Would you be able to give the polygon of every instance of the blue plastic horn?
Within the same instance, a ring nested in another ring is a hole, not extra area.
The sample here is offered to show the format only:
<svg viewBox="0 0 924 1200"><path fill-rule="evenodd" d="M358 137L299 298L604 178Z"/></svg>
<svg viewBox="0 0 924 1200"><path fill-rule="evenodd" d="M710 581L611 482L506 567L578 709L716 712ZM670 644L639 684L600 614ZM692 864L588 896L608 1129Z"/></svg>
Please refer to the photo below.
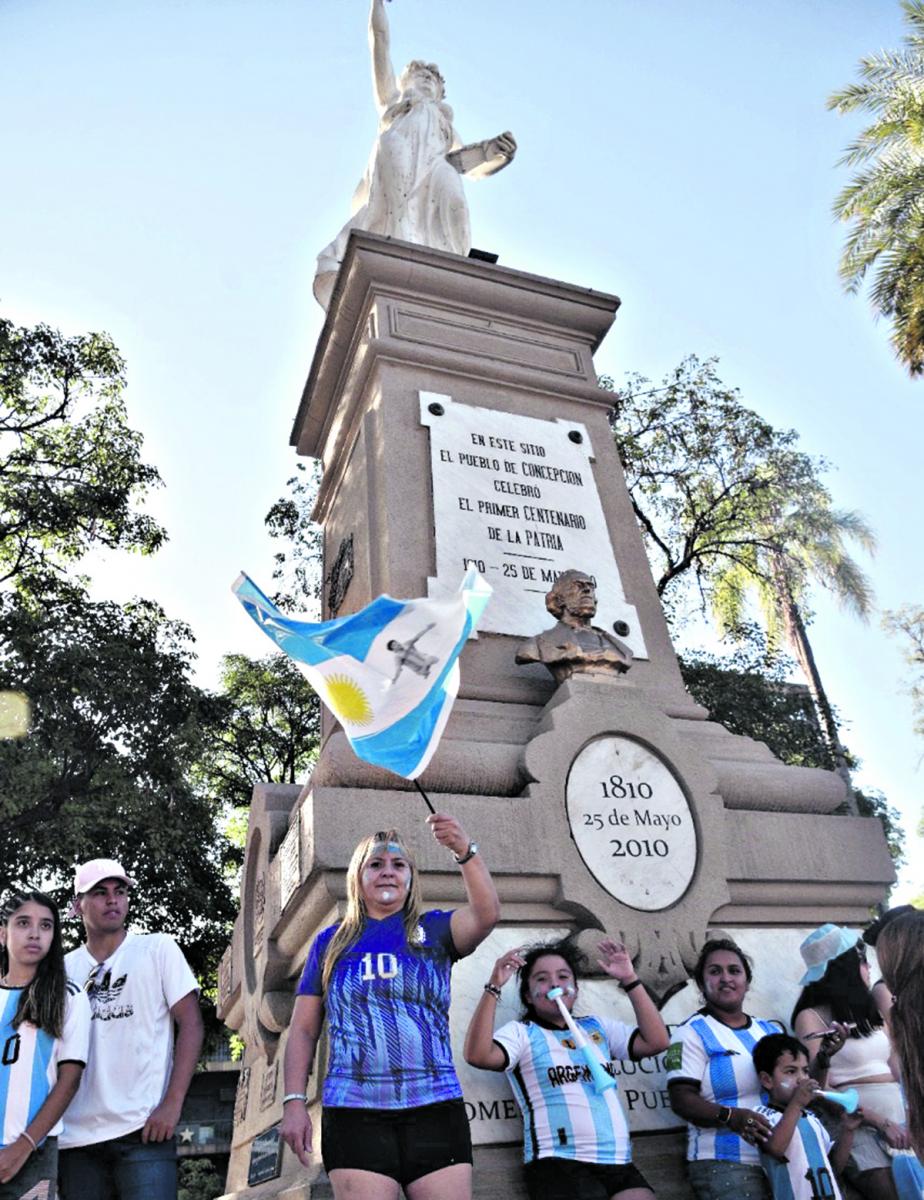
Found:
<svg viewBox="0 0 924 1200"><path fill-rule="evenodd" d="M596 1092L600 1093L617 1086L615 1079L606 1072L602 1059L584 1032L574 1021L563 1001L564 989L558 986L547 993L547 998L556 1002L560 1012L587 1064L592 1076Z"/></svg>
<svg viewBox="0 0 924 1200"><path fill-rule="evenodd" d="M854 1088L849 1088L842 1092L834 1091L820 1091L816 1094L826 1099L843 1107L848 1114L854 1113L857 1109L859 1105L859 1092Z"/></svg>

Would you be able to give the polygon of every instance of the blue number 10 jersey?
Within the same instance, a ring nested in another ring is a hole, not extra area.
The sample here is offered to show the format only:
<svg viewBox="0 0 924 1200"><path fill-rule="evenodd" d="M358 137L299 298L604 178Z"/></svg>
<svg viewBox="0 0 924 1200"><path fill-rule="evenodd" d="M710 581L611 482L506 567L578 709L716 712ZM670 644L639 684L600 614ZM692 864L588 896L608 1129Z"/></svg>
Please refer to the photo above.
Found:
<svg viewBox="0 0 924 1200"><path fill-rule="evenodd" d="M324 997L330 1042L329 1064L322 1095L324 1105L360 1108L403 1109L461 1097L461 1090L452 1060L449 1029L450 971L457 956L450 933L451 913L437 910L424 913L410 943L406 937L401 912L379 921L368 917L359 938L336 962L326 994L322 993L321 978L325 952L337 927L333 925L321 932L312 944L297 993Z"/></svg>

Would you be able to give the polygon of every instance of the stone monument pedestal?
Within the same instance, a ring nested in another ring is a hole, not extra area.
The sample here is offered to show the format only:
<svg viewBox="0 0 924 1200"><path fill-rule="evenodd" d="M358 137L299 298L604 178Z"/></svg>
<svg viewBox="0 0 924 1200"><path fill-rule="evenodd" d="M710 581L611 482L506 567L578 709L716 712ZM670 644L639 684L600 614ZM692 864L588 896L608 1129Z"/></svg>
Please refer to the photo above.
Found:
<svg viewBox="0 0 924 1200"><path fill-rule="evenodd" d="M493 961L505 948L573 930L591 950L605 933L624 939L671 1025L683 1020L700 1002L687 976L708 928L725 930L756 958L750 1012L787 1020L801 973L797 942L823 920L860 925L894 878L879 822L836 814L845 786L834 773L784 766L763 746L711 722L684 688L609 429L609 397L597 387L592 357L619 308L616 297L369 234L352 235L292 433L299 453L320 458L324 472L315 515L324 527L325 617L355 611L383 592L402 598L451 591L471 561L496 589L478 634L462 653L462 688L443 741L421 781L438 809L456 814L479 843L498 884L502 921L485 943L453 969L452 1036L475 1143L475 1196L520 1196L521 1125L504 1077L469 1069L460 1057L465 1028ZM346 866L357 840L375 829L397 825L417 853L427 907L454 907L464 899L459 872L426 831L424 804L408 782L358 761L330 714L324 714L321 757L304 789L258 785L253 796L240 913L220 974L220 1012L246 1042L227 1190L233 1196L321 1197L331 1194L321 1168L306 1172L285 1149L275 1161L272 1131L281 1118L282 1059L293 990L312 938L343 911ZM516 666L517 645L550 626L543 598L556 574L567 567L593 574L600 603L595 621L632 648L630 672L619 677L575 676L556 689L542 665ZM634 1135L635 1157L660 1197L685 1197L681 1125L668 1109L661 1057L623 1066L620 1085ZM605 976L582 985L584 1003L631 1020L629 1001ZM316 1135L320 1128L317 1080L324 1072L324 1042L310 1087ZM500 1004L499 1020L518 1015L510 987Z"/></svg>

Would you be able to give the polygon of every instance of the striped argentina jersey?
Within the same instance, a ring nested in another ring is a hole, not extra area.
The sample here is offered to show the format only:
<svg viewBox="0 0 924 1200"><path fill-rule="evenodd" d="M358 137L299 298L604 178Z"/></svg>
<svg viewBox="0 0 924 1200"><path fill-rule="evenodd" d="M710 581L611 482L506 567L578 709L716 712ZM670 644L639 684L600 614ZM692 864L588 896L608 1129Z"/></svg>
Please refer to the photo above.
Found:
<svg viewBox="0 0 924 1200"><path fill-rule="evenodd" d="M462 1094L452 1059L449 1028L450 972L457 955L451 938L451 912L435 910L424 913L409 945L401 912L381 920L367 918L357 941L337 959L326 994L322 994L321 977L325 952L337 926L324 929L312 943L297 994L323 996L329 1035L329 1062L322 1095L324 1105L359 1108L404 1109L459 1098Z"/></svg>
<svg viewBox="0 0 924 1200"><path fill-rule="evenodd" d="M16 1030L12 1024L23 988L0 988L0 1131L0 1146L8 1146L17 1140L45 1102L56 1081L58 1063L69 1061L87 1064L90 1024L90 1008L87 996L73 983L68 981L63 1035L60 1040L24 1021ZM63 1127L60 1119L47 1136L57 1136Z"/></svg>
<svg viewBox="0 0 924 1200"><path fill-rule="evenodd" d="M665 1059L668 1084L684 1081L697 1084L703 1097L712 1102L732 1108L755 1108L762 1100L760 1083L752 1060L752 1049L763 1036L781 1031L781 1023L747 1017L747 1024L739 1028L731 1028L701 1009L674 1031ZM759 1161L758 1151L726 1127L699 1127L690 1122L688 1126L688 1161L721 1160L757 1165Z"/></svg>
<svg viewBox="0 0 924 1200"><path fill-rule="evenodd" d="M576 1047L571 1032L528 1022L512 1021L498 1029L492 1037L508 1055L507 1076L524 1120L524 1159L527 1163L547 1156L614 1165L631 1162L629 1131L616 1087L598 1094L581 1051ZM594 1016L576 1017L576 1022L601 1052L604 1059L628 1059L635 1029L620 1022Z"/></svg>
<svg viewBox="0 0 924 1200"><path fill-rule="evenodd" d="M769 1179L773 1200L843 1200L828 1158L832 1140L815 1114L804 1110L797 1124L792 1138L785 1152L785 1161L780 1161L771 1155L762 1153L760 1157L761 1164ZM759 1104L756 1108L774 1127L782 1118L782 1111Z"/></svg>

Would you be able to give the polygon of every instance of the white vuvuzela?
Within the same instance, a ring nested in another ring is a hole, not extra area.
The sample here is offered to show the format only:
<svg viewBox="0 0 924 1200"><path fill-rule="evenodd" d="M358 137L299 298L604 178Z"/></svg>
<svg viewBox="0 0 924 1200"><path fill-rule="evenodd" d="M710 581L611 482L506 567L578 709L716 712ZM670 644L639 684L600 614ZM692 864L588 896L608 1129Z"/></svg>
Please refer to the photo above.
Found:
<svg viewBox="0 0 924 1200"><path fill-rule="evenodd" d="M576 1023L563 1002L562 997L566 993L564 988L552 988L547 994L547 998L556 1002L560 1012L587 1064L593 1078L595 1090L599 1093L617 1086L615 1079L607 1073L602 1059L595 1047ZM566 994L574 994L574 988L569 986Z"/></svg>

